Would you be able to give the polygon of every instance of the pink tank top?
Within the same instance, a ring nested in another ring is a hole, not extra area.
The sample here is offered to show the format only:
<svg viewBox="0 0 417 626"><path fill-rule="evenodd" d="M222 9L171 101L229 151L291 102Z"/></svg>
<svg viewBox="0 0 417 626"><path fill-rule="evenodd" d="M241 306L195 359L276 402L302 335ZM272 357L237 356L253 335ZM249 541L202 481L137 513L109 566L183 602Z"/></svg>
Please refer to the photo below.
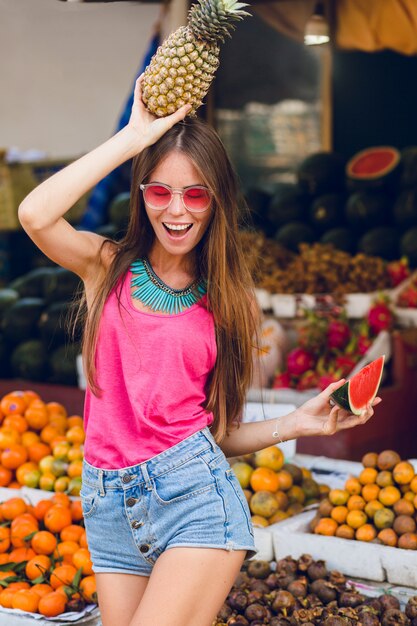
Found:
<svg viewBox="0 0 417 626"><path fill-rule="evenodd" d="M134 465L149 459L212 423L214 415L204 409L207 382L217 357L213 315L202 305L205 298L179 314L167 315L140 311L133 305L130 292L131 274L129 269L122 287L120 308L115 291L111 293L104 307L100 324L96 355L97 381L102 391L98 398L87 388L85 400L84 423L86 438L84 449L85 458L91 465L105 469L118 469Z"/></svg>

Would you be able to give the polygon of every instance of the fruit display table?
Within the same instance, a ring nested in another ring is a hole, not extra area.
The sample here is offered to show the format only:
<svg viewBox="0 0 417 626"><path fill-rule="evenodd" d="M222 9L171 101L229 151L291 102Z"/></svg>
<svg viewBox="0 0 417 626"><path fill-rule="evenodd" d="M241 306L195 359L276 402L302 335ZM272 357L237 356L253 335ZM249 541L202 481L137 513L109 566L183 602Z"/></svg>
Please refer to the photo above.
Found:
<svg viewBox="0 0 417 626"><path fill-rule="evenodd" d="M10 392L17 390L24 390L31 389L40 395L45 402L59 402L65 406L69 415L83 415L84 398L85 392L77 387L62 385L46 384L20 379L0 379L0 397Z"/></svg>

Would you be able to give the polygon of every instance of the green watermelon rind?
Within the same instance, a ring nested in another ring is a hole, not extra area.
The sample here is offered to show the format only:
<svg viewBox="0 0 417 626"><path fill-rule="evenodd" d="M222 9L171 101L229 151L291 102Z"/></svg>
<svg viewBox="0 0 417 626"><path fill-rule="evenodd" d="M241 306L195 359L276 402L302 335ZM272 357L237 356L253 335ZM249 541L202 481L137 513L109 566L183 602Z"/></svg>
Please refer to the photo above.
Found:
<svg viewBox="0 0 417 626"><path fill-rule="evenodd" d="M350 396L350 392L351 380L348 380L347 382L331 394L331 399L340 407L356 415L360 415L365 406L355 407ZM376 396L381 382L385 358L385 354L380 357L366 366L367 367L382 357L382 363L379 378L372 396L368 400L368 402L372 403ZM356 375L360 375L364 368Z"/></svg>

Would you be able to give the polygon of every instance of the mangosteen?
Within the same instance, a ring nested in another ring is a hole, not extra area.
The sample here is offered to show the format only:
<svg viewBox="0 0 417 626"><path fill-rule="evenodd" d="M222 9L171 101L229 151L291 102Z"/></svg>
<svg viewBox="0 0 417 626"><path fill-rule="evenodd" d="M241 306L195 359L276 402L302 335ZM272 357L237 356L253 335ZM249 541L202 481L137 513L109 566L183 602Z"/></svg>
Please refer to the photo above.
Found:
<svg viewBox="0 0 417 626"><path fill-rule="evenodd" d="M366 598L364 602L364 604L372 608L379 617L382 614L383 610L382 604L379 599L374 597L375 598Z"/></svg>
<svg viewBox="0 0 417 626"><path fill-rule="evenodd" d="M301 572L306 572L308 568L314 561L311 555L307 554L303 554L298 560L298 570Z"/></svg>
<svg viewBox="0 0 417 626"><path fill-rule="evenodd" d="M227 624L227 626L249 626L249 622L248 621L244 616L240 615L235 615L237 616L232 616L228 619Z"/></svg>
<svg viewBox="0 0 417 626"><path fill-rule="evenodd" d="M248 605L257 602L262 602L264 597L264 595L262 592L258 591L254 590L256 591L250 591L247 596L247 601Z"/></svg>
<svg viewBox="0 0 417 626"><path fill-rule="evenodd" d="M240 590L234 590L229 593L226 601L229 606L233 609L239 611L243 611L246 607L248 603L247 594Z"/></svg>
<svg viewBox="0 0 417 626"><path fill-rule="evenodd" d="M266 594L270 592L270 589L264 580L256 579L252 579L252 580L249 585L249 590L254 591L258 591L262 593Z"/></svg>
<svg viewBox="0 0 417 626"><path fill-rule="evenodd" d="M237 576L234 583L234 588L236 588L240 589L247 588L250 582L250 579L248 575L245 571L241 571Z"/></svg>
<svg viewBox="0 0 417 626"><path fill-rule="evenodd" d="M305 601L305 605L310 608L322 607L323 605L322 601L315 594L311 593L306 596Z"/></svg>
<svg viewBox="0 0 417 626"><path fill-rule="evenodd" d="M265 582L271 590L278 588L280 585L280 579L276 572L272 572L265 580Z"/></svg>
<svg viewBox="0 0 417 626"><path fill-rule="evenodd" d="M317 579L311 583L310 589L323 603L327 604L337 599L337 594L336 587L330 582L326 580L322 579Z"/></svg>
<svg viewBox="0 0 417 626"><path fill-rule="evenodd" d="M394 596L389 594L384 594L380 596L379 595L378 599L381 604L382 610L382 612L386 612L389 609L395 609L399 610L400 608L400 603L398 599Z"/></svg>
<svg viewBox="0 0 417 626"><path fill-rule="evenodd" d="M406 614L410 619L417 618L417 596L414 596L409 599L406 606L405 611Z"/></svg>
<svg viewBox="0 0 417 626"><path fill-rule="evenodd" d="M290 614L294 609L296 604L296 600L292 594L288 592L283 590L279 590L276 594L272 604L272 609L277 612L281 611L285 608Z"/></svg>
<svg viewBox="0 0 417 626"><path fill-rule="evenodd" d="M247 571L249 576L258 579L266 579L271 572L270 565L269 561L255 560L249 563Z"/></svg>
<svg viewBox="0 0 417 626"><path fill-rule="evenodd" d="M365 597L357 591L350 590L352 591L344 591L339 594L339 606L344 607L356 607L363 603Z"/></svg>
<svg viewBox="0 0 417 626"><path fill-rule="evenodd" d="M324 561L322 560L312 561L307 570L307 574L311 581L319 579L323 579L327 577L328 571Z"/></svg>
<svg viewBox="0 0 417 626"><path fill-rule="evenodd" d="M287 591L297 598L305 598L307 594L307 579L303 576L291 582L287 587Z"/></svg>
<svg viewBox="0 0 417 626"><path fill-rule="evenodd" d="M224 603L220 609L218 613L217 618L224 622L232 615L232 611L231 607Z"/></svg>
<svg viewBox="0 0 417 626"><path fill-rule="evenodd" d="M84 610L86 602L81 598L72 598L67 602L66 607L66 611L80 612Z"/></svg>
<svg viewBox="0 0 417 626"><path fill-rule="evenodd" d="M358 615L360 622L362 626L380 626L380 621L378 617L375 613L371 612L370 611L366 612L361 611Z"/></svg>
<svg viewBox="0 0 417 626"><path fill-rule="evenodd" d="M330 616L325 619L325 620L320 622L320 626L348 626L351 624L350 620L345 619L344 617L336 616Z"/></svg>
<svg viewBox="0 0 417 626"><path fill-rule="evenodd" d="M291 626L291 624L290 620L285 617L277 616L273 616L275 617L272 617L269 623L269 626Z"/></svg>
<svg viewBox="0 0 417 626"><path fill-rule="evenodd" d="M394 608L390 608L385 611L382 617L381 622L381 626L409 626L410 622L409 618L403 613L398 609Z"/></svg>
<svg viewBox="0 0 417 626"><path fill-rule="evenodd" d="M330 582L337 587L344 586L346 583L346 577L340 572L336 570L331 570L328 576L329 583Z"/></svg>
<svg viewBox="0 0 417 626"><path fill-rule="evenodd" d="M245 616L250 622L253 620L263 620L267 617L267 613L264 606L258 603L253 603L248 606L245 611Z"/></svg>
<svg viewBox="0 0 417 626"><path fill-rule="evenodd" d="M284 568L287 572L287 573L291 573L295 574L297 573L298 565L296 560L289 556L288 556L283 559L280 560L277 565L277 570L279 565Z"/></svg>

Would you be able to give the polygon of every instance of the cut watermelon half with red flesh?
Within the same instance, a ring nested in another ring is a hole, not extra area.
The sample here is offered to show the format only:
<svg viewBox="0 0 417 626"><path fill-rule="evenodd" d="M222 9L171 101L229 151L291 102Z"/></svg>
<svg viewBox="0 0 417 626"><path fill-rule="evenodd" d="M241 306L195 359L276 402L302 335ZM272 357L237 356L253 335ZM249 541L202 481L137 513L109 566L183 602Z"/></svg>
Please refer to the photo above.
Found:
<svg viewBox="0 0 417 626"><path fill-rule="evenodd" d="M342 408L354 414L359 415L366 407L368 403L372 403L376 396L380 385L384 364L385 354L370 363L363 368L354 376L343 385L331 394L332 400Z"/></svg>

